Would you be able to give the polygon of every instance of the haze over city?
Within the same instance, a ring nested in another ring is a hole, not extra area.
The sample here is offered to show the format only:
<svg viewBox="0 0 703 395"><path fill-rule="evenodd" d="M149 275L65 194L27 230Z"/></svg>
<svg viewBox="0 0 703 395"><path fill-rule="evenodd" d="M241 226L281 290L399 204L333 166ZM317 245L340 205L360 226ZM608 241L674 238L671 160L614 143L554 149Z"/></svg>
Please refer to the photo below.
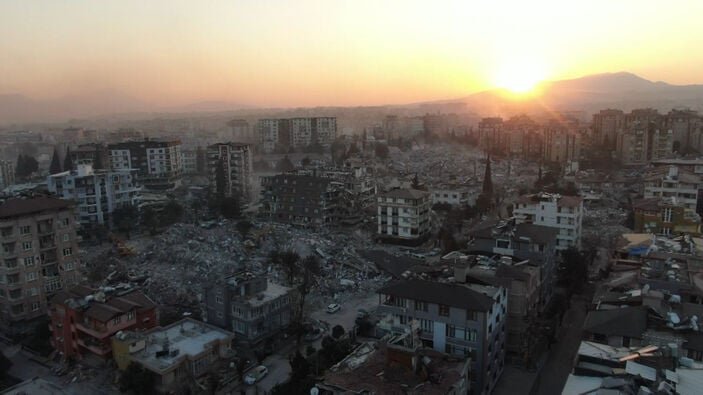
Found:
<svg viewBox="0 0 703 395"><path fill-rule="evenodd" d="M573 3L560 1L438 1L296 1L294 6L288 1L215 1L204 4L187 1L85 1L33 2L9 0L0 5L4 21L0 26L0 50L4 60L0 66L0 94L20 94L36 100L76 95L124 95L161 108L205 101L224 101L248 106L279 107L398 104L454 98L497 87L527 92L537 81L565 79L606 72L629 71L647 79L681 85L702 83L703 53L699 49L703 43L699 19L703 6L700 1L676 1L665 7L658 1L594 1Z"/></svg>

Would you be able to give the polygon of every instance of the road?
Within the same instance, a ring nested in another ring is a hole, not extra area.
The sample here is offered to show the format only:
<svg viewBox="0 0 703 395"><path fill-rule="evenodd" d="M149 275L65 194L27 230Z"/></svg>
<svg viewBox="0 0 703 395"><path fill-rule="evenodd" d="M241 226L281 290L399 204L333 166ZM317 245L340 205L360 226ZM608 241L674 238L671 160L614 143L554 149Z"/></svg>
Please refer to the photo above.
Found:
<svg viewBox="0 0 703 395"><path fill-rule="evenodd" d="M364 309L368 311L374 311L378 304L378 295L374 293L364 297L355 299L345 302L339 302L342 308L337 312L332 314L326 313L326 306L318 309L310 313L310 318L326 322L329 326L330 331L334 326L339 325L343 326L347 330L351 330L355 323L358 309ZM258 383L251 386L247 386L246 393L250 395L268 393L277 384L282 383L288 380L291 370L288 357L295 352L295 345L291 344L285 347L263 360L263 365L267 367L270 372ZM318 349L321 347L321 338L309 343L304 343L301 347L300 351L305 355L305 349L309 344ZM335 301L330 300L329 303L335 303Z"/></svg>

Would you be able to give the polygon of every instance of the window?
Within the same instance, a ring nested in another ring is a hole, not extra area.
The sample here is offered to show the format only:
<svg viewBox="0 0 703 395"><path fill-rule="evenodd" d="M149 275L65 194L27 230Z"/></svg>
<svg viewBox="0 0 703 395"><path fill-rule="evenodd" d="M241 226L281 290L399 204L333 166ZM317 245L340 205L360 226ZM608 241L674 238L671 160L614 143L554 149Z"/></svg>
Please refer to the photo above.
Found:
<svg viewBox="0 0 703 395"><path fill-rule="evenodd" d="M129 311L127 315L127 320L131 320L134 319L135 315L134 311Z"/></svg>
<svg viewBox="0 0 703 395"><path fill-rule="evenodd" d="M439 307L439 315L442 316L447 316L447 318L450 314L450 310L449 306L440 304Z"/></svg>
<svg viewBox="0 0 703 395"><path fill-rule="evenodd" d="M27 266L33 266L34 264L34 257L25 257L24 260L24 265Z"/></svg>
<svg viewBox="0 0 703 395"><path fill-rule="evenodd" d="M38 294L38 289L35 287L31 287L26 290L26 295L29 296L37 296Z"/></svg>
<svg viewBox="0 0 703 395"><path fill-rule="evenodd" d="M67 233L63 235L63 241L66 242L70 240L70 235Z"/></svg>
<svg viewBox="0 0 703 395"><path fill-rule="evenodd" d="M470 321L478 321L478 313L475 311L467 311L467 320Z"/></svg>
<svg viewBox="0 0 703 395"><path fill-rule="evenodd" d="M26 275L26 280L27 282L36 280L37 276L36 277L36 272L28 272Z"/></svg>
<svg viewBox="0 0 703 395"><path fill-rule="evenodd" d="M216 303L221 304L223 304L223 299L221 295L217 295L216 298Z"/></svg>
<svg viewBox="0 0 703 395"><path fill-rule="evenodd" d="M72 248L70 247L63 249L63 255L64 257L71 256L72 254Z"/></svg>
<svg viewBox="0 0 703 395"><path fill-rule="evenodd" d="M434 332L433 331L434 326L432 320L420 319L420 322L422 331L430 333Z"/></svg>
<svg viewBox="0 0 703 395"><path fill-rule="evenodd" d="M27 225L20 227L20 234L24 235L32 233L31 232L31 226Z"/></svg>
<svg viewBox="0 0 703 395"><path fill-rule="evenodd" d="M120 323L121 321L121 316L116 316L113 320L113 324L116 325Z"/></svg>
<svg viewBox="0 0 703 395"><path fill-rule="evenodd" d="M23 245L23 250L26 251L32 250L32 242L30 241L28 242L23 242L22 247Z"/></svg>
<svg viewBox="0 0 703 395"><path fill-rule="evenodd" d="M419 301L415 301L415 310L418 310L426 312L428 311L428 306L427 302Z"/></svg>
<svg viewBox="0 0 703 395"><path fill-rule="evenodd" d="M73 263L71 262L64 264L64 271L68 271L73 270Z"/></svg>
<svg viewBox="0 0 703 395"><path fill-rule="evenodd" d="M36 311L40 309L41 305L41 303L39 302L33 302L31 306L32 311Z"/></svg>
<svg viewBox="0 0 703 395"><path fill-rule="evenodd" d="M672 214L672 208L668 207L670 208L665 208L662 212L662 221L665 222L671 222Z"/></svg>

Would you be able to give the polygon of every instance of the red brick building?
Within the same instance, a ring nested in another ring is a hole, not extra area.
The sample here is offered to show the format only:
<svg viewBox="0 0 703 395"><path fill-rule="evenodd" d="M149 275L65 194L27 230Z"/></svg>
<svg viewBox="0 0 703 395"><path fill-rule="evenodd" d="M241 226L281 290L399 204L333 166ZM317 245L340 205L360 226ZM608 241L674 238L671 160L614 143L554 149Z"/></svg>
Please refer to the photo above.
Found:
<svg viewBox="0 0 703 395"><path fill-rule="evenodd" d="M109 358L111 354L111 337L120 331L128 330L133 331L146 330L158 326L158 313L155 303L139 290L118 290L109 287L99 290L92 289L84 286L77 286L69 290L58 292L51 300L49 309L50 327L52 334L51 342L52 346L66 357L82 358L91 354L103 359Z"/></svg>

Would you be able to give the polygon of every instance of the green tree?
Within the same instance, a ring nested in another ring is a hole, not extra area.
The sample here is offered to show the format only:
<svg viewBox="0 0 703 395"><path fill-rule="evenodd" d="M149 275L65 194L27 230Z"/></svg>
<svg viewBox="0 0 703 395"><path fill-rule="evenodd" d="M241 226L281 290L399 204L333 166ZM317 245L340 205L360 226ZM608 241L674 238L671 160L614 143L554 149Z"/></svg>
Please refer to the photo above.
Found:
<svg viewBox="0 0 703 395"><path fill-rule="evenodd" d="M63 166L64 171L74 170L73 169L74 165L72 160L71 155L70 147L67 147Z"/></svg>
<svg viewBox="0 0 703 395"><path fill-rule="evenodd" d="M338 339L342 337L346 332L344 328L340 325L335 325L332 330L332 336L334 339Z"/></svg>
<svg viewBox="0 0 703 395"><path fill-rule="evenodd" d="M573 246L563 251L561 255L561 260L559 268L559 283L565 287L569 298L574 294L580 292L588 279L588 261L585 255Z"/></svg>
<svg viewBox="0 0 703 395"><path fill-rule="evenodd" d="M113 210L112 217L113 226L115 226L121 232L125 233L127 239L129 239L131 231L135 228L139 221L139 212L137 208L133 205L125 205Z"/></svg>
<svg viewBox="0 0 703 395"><path fill-rule="evenodd" d="M231 219L239 217L241 213L241 210L238 199L234 197L226 197L220 201L220 212L222 216L228 219Z"/></svg>
<svg viewBox="0 0 703 395"><path fill-rule="evenodd" d="M154 374L137 363L130 363L129 365L121 375L119 379L119 387L122 392L126 392L134 394L148 394L154 392L154 386L156 382L156 378Z"/></svg>
<svg viewBox="0 0 703 395"><path fill-rule="evenodd" d="M252 229L253 225L250 221L246 220L242 220L242 221L237 222L236 227L238 231L242 237L242 239L245 239L250 230Z"/></svg>
<svg viewBox="0 0 703 395"><path fill-rule="evenodd" d="M61 173L62 169L59 157L58 150L54 148L51 162L50 167L50 174L54 174Z"/></svg>
<svg viewBox="0 0 703 395"><path fill-rule="evenodd" d="M298 381L308 376L310 372L310 365L309 363L300 352L301 351L297 350L295 356L290 360L291 368L291 380Z"/></svg>
<svg viewBox="0 0 703 395"><path fill-rule="evenodd" d="M172 199L167 202L162 211L160 217L159 223L162 225L171 225L181 220L184 212L184 208L175 200Z"/></svg>
<svg viewBox="0 0 703 395"><path fill-rule="evenodd" d="M269 258L272 263L280 268L285 274L289 284L292 284L301 271L298 265L300 258L299 254L291 249L280 252L275 250L271 253Z"/></svg>

